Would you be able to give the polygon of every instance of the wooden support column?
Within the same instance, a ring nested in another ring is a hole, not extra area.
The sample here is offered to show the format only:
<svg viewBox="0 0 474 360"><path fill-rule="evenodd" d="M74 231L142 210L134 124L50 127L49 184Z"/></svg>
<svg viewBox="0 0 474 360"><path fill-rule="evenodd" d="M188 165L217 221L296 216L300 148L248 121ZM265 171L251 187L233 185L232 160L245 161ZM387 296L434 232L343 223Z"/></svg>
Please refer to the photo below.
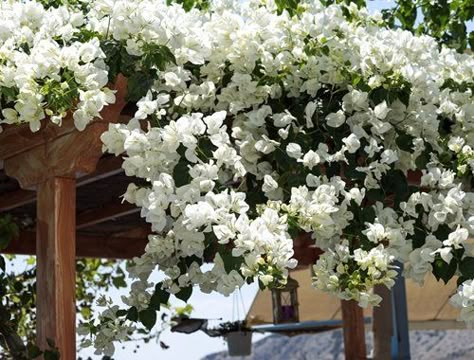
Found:
<svg viewBox="0 0 474 360"><path fill-rule="evenodd" d="M127 79L119 74L112 88L117 90L115 103L105 107L98 118L93 120L81 133L76 129L71 115L63 120L63 125L59 127L47 120L43 121L42 127L37 133L32 133L27 125L6 127L0 135L0 160L3 160L6 174L16 179L23 190L37 190L37 240L36 244L37 258L37 333L38 344L42 350L48 349L47 339L52 340L59 349L61 360L76 360L75 319L75 305L74 301L75 285L76 184L75 179L94 173L102 152L101 134L108 129L110 123L115 123L120 120L120 114L126 103L125 99L127 86Z"/></svg>
<svg viewBox="0 0 474 360"><path fill-rule="evenodd" d="M36 245L37 257L37 341L41 349L48 349L47 339L51 339L58 348L61 358L67 360L76 358L75 291L75 227L76 189L75 178L53 177L38 185L37 220L37 241Z"/></svg>
<svg viewBox="0 0 474 360"><path fill-rule="evenodd" d="M365 328L363 312L362 308L358 306L357 302L353 300L347 301L342 299L341 304L341 308L343 321L344 343L345 356L346 360L366 360L366 355Z"/></svg>
<svg viewBox="0 0 474 360"><path fill-rule="evenodd" d="M390 360L392 357L392 337L393 333L392 310L391 292L385 285L375 285L374 292L383 298L380 305L373 308L373 323L374 345L374 360Z"/></svg>

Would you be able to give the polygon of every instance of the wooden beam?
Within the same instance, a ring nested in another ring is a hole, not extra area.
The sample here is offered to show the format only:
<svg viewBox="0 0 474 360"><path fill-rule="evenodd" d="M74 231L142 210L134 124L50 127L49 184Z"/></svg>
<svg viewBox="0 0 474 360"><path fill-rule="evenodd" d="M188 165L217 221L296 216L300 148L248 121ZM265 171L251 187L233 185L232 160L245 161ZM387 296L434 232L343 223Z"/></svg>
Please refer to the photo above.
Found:
<svg viewBox="0 0 474 360"><path fill-rule="evenodd" d="M3 194L0 198L0 212L8 211L18 207L19 207L36 202L36 191L23 190L19 189L21 190L17 190Z"/></svg>
<svg viewBox="0 0 474 360"><path fill-rule="evenodd" d="M142 255L148 242L147 235L136 237L114 236L100 235L88 236L76 234L76 258L99 258L122 259L130 259ZM2 253L8 254L25 255L36 255L36 234L32 231L23 231L18 238L14 239L10 244Z"/></svg>
<svg viewBox="0 0 474 360"><path fill-rule="evenodd" d="M75 212L76 199L75 194L76 187L75 180L70 178L53 177L38 186L37 217L37 241L36 245L37 261L37 342L41 349L48 349L48 339L54 341L62 359L76 359L75 288Z"/></svg>
<svg viewBox="0 0 474 360"><path fill-rule="evenodd" d="M128 215L139 212L141 210L136 205L127 203L122 203L117 201L104 205L103 207L90 210L84 212L77 215L77 229L82 229L94 225L119 218Z"/></svg>
<svg viewBox="0 0 474 360"><path fill-rule="evenodd" d="M392 336L393 334L392 311L391 292L385 285L376 285L373 292L382 297L382 302L373 308L373 323L374 345L374 359L381 360L390 360L392 357Z"/></svg>
<svg viewBox="0 0 474 360"><path fill-rule="evenodd" d="M77 187L81 187L91 183L95 182L123 173L122 165L123 161L122 157L109 156L99 160L96 169L93 173L84 176L80 176L77 181Z"/></svg>
<svg viewBox="0 0 474 360"><path fill-rule="evenodd" d="M341 300L341 308L343 320L344 343L345 357L346 360L364 360L367 358L366 353L365 330L363 312L362 308L358 306L357 302L353 300L348 301L344 300Z"/></svg>
<svg viewBox="0 0 474 360"><path fill-rule="evenodd" d="M121 157L110 156L112 157L101 158L98 164L95 172L91 174L79 177L76 186L79 187L110 177L117 175L123 172L122 166L123 160ZM34 203L36 200L36 191L24 190L19 189L15 191L3 194L0 198L0 212L8 211L28 204Z"/></svg>

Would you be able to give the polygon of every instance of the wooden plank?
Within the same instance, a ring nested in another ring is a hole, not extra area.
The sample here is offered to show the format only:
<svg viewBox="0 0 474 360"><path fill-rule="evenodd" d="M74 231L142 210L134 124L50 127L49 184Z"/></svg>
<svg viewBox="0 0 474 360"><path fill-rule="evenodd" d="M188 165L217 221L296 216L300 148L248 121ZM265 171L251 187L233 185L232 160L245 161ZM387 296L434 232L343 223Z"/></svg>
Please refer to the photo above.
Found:
<svg viewBox="0 0 474 360"><path fill-rule="evenodd" d="M61 359L76 359L75 288L75 209L76 199L75 192L76 188L75 179L55 177L49 179L38 186L37 217L37 241L36 246L37 264L37 341L39 346L44 349L48 348L47 339L52 339L59 350Z"/></svg>
<svg viewBox="0 0 474 360"><path fill-rule="evenodd" d="M82 132L76 131L50 141L44 144L5 160L5 173L19 181L21 189L33 189L39 184L54 176L64 176L72 178L92 174L95 170L102 153L102 144L98 137L108 128L108 123L104 121L96 121L92 123Z"/></svg>
<svg viewBox="0 0 474 360"><path fill-rule="evenodd" d="M130 259L142 255L148 242L147 237L148 233L137 237L115 236L99 235L89 236L76 234L76 258L99 258L122 259ZM36 255L36 234L32 231L23 231L18 238L13 240L10 244L2 253L8 254L25 255Z"/></svg>
<svg viewBox="0 0 474 360"><path fill-rule="evenodd" d="M341 306L343 321L344 340L345 360L362 360L367 358L366 353L365 331L363 311L354 300L347 301L345 300L341 300Z"/></svg>
<svg viewBox="0 0 474 360"><path fill-rule="evenodd" d="M79 187L110 177L117 175L123 172L122 166L123 160L121 157L110 156L112 157L101 158L98 163L95 172L89 175L82 176L78 178L76 186ZM0 198L0 212L7 211L29 204L36 202L36 191L26 190L20 190L22 189L3 194Z"/></svg>
<svg viewBox="0 0 474 360"><path fill-rule="evenodd" d="M36 191L25 190L17 190L3 194L0 198L0 212L8 211L28 204L34 203L36 200Z"/></svg>
<svg viewBox="0 0 474 360"><path fill-rule="evenodd" d="M48 121L42 121L42 127L37 133L32 133L28 124L16 125L10 125L4 126L4 130L0 135L0 142L2 145L0 148L0 159L5 159L19 154L34 148L44 143L45 139L50 139L60 137L72 132L75 130L74 123L71 116L64 120L62 125L58 126Z"/></svg>
<svg viewBox="0 0 474 360"><path fill-rule="evenodd" d="M99 160L96 169L93 173L84 176L80 176L77 180L77 187L81 187L89 184L95 182L123 173L122 165L123 161L122 157L109 156Z"/></svg>
<svg viewBox="0 0 474 360"><path fill-rule="evenodd" d="M114 201L114 202L107 204L102 207L86 211L77 215L77 229L81 229L111 220L117 219L124 216L139 212L141 210L136 205L128 203L122 203L118 201Z"/></svg>
<svg viewBox="0 0 474 360"><path fill-rule="evenodd" d="M391 292L385 285L376 285L373 292L382 297L382 301L379 306L375 306L373 309L373 323L374 345L374 359L381 360L390 360L392 357L392 338L393 332L392 311Z"/></svg>

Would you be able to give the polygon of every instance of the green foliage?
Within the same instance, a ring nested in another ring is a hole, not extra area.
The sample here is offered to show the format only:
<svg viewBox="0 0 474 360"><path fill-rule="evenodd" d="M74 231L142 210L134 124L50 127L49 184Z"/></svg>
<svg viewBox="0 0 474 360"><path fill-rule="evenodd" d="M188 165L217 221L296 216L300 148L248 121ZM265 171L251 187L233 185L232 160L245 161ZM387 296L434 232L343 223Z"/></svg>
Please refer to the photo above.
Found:
<svg viewBox="0 0 474 360"><path fill-rule="evenodd" d="M69 110L74 107L74 103L77 99L79 95L79 90L75 78L74 73L63 69L61 79L65 80L61 82L50 78L46 79L40 90L40 92L45 98L48 108L55 114L64 114Z"/></svg>
<svg viewBox="0 0 474 360"><path fill-rule="evenodd" d="M210 1L208 0L166 0L167 4L170 5L174 3L179 4L187 11L189 11L194 8L201 10L207 10L209 9Z"/></svg>
<svg viewBox="0 0 474 360"><path fill-rule="evenodd" d="M5 249L13 238L18 235L18 227L13 220L14 219L8 214L1 217L0 218L0 250L1 250Z"/></svg>
<svg viewBox="0 0 474 360"><path fill-rule="evenodd" d="M159 283L155 286L155 290L151 298L150 302L149 307L157 311L159 311L162 304L167 304L170 296L170 293L162 289L161 285L163 284Z"/></svg>
<svg viewBox="0 0 474 360"><path fill-rule="evenodd" d="M468 22L474 20L474 1L470 0L439 0L435 1L429 0L395 0L396 4L393 8L389 8L382 10L383 18L388 27L395 28L401 28L419 34L427 34L437 39L439 43L455 49L460 52L465 51L467 47L474 48L474 31L468 32L466 24ZM286 10L292 15L296 14L300 0L275 0L279 12ZM359 8L367 6L367 0L323 0L322 3L326 5L330 5L335 3L349 5L353 3ZM350 20L353 17L348 10L345 14Z"/></svg>
<svg viewBox="0 0 474 360"><path fill-rule="evenodd" d="M151 44L147 44L141 49L143 53L140 57L129 54L126 49L124 43L114 40L106 39L101 42L101 47L106 56L105 62L109 68L109 81L113 82L116 76L120 73L128 78L127 86L127 101L136 102L145 95L153 83L158 77L159 71L163 71L168 63L176 63L176 59L168 47L164 45Z"/></svg>
<svg viewBox="0 0 474 360"><path fill-rule="evenodd" d="M188 287L183 288L177 293L175 295L177 298L185 302L187 302L191 296L192 294L192 286L188 286Z"/></svg>
<svg viewBox="0 0 474 360"><path fill-rule="evenodd" d="M139 314L138 313L140 322L144 325L146 329L151 330L154 326L156 324L157 316L156 311L153 309L149 308L144 310L141 310Z"/></svg>
<svg viewBox="0 0 474 360"><path fill-rule="evenodd" d="M433 267L433 273L437 280L443 280L445 284L453 277L456 271L457 267L457 263L453 258L448 265L445 261L438 257L434 260Z"/></svg>

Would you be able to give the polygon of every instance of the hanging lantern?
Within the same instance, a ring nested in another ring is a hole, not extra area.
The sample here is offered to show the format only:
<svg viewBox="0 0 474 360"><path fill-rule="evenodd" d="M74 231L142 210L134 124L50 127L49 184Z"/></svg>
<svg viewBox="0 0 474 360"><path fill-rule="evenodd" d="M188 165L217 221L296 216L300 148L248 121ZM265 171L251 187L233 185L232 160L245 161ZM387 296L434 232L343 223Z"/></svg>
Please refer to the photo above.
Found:
<svg viewBox="0 0 474 360"><path fill-rule="evenodd" d="M298 301L297 294L298 282L292 278L288 277L286 285L282 288L272 289L273 319L273 324L288 323L292 323L299 322Z"/></svg>

